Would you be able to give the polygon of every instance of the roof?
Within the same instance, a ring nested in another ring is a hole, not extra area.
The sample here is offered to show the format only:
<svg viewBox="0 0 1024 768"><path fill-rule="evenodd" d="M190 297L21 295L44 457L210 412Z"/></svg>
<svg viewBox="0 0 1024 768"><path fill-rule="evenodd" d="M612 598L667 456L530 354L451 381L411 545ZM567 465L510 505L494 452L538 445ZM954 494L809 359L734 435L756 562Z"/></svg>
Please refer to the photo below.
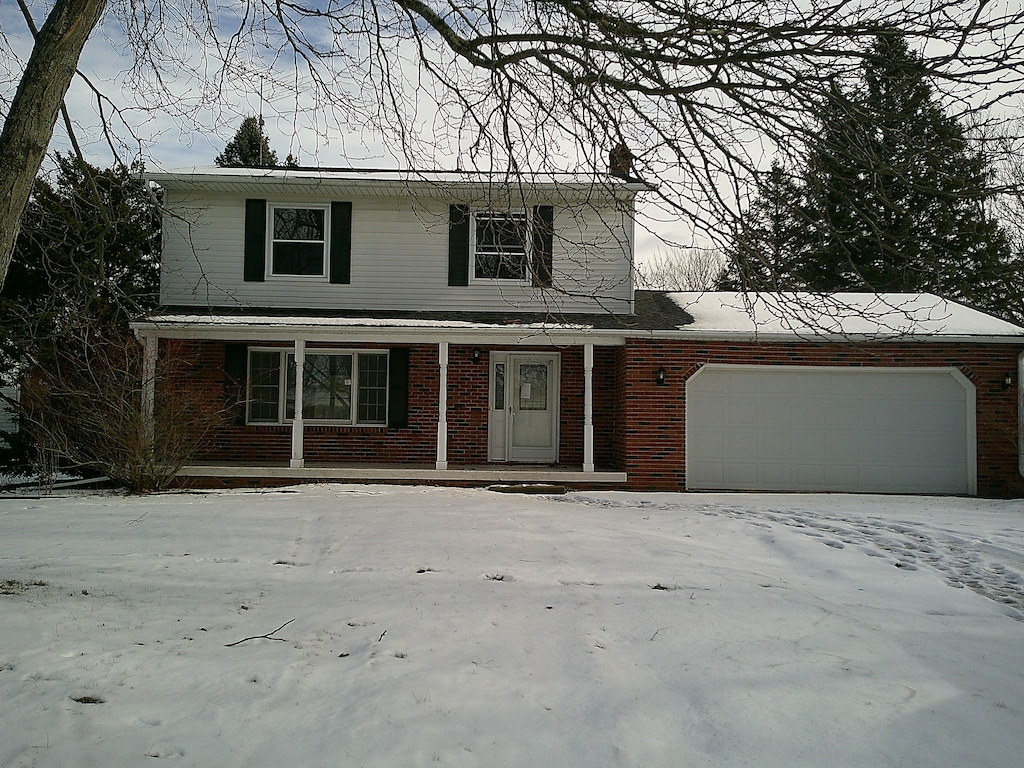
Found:
<svg viewBox="0 0 1024 768"><path fill-rule="evenodd" d="M588 339L601 343L620 343L629 337L782 341L791 340L876 340L897 339L995 341L1024 343L1024 328L931 294L881 294L743 293L635 291L633 315L608 312L561 314L554 312L438 312L350 310L290 310L244 307L198 309L194 307L164 307L133 325L140 331L194 337L291 338L297 335L329 337L344 327L346 337L421 339L502 340L544 337L553 342L572 344Z"/></svg>
<svg viewBox="0 0 1024 768"><path fill-rule="evenodd" d="M358 191L365 194L385 192L393 194L396 189L445 192L472 192L477 194L499 190L521 189L526 195L555 190L576 194L629 195L649 188L647 184L606 174L560 173L528 173L466 171L339 168L251 168L210 166L146 172L144 177L169 190L219 192L256 192L269 189L280 190L285 189L294 194L321 194L340 191Z"/></svg>
<svg viewBox="0 0 1024 768"><path fill-rule="evenodd" d="M394 339L436 339L440 335L483 343L487 339L525 343L530 338L568 344L580 343L584 339L603 344L621 343L628 336L647 335L690 322L691 317L663 293L639 291L635 299L636 314L617 314L612 311L564 314L553 312L440 312L349 310L305 310L301 311L248 307L225 307L200 310L194 307L163 307L132 325L141 332L157 331L161 336L253 338L292 338L296 335L328 337L344 327L346 338L385 336Z"/></svg>
<svg viewBox="0 0 1024 768"><path fill-rule="evenodd" d="M692 322L678 328L687 334L711 337L808 338L894 338L915 337L934 338L1023 337L1024 328L963 305L926 293L841 293L823 294L803 292L745 294L726 292L682 292L667 294L675 304L692 316Z"/></svg>

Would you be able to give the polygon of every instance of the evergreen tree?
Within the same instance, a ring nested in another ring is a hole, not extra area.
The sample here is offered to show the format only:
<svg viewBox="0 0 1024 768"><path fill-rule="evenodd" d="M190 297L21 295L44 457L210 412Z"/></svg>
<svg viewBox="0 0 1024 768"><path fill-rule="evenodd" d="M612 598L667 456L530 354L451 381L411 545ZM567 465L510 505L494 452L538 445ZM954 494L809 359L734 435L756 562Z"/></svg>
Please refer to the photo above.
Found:
<svg viewBox="0 0 1024 768"><path fill-rule="evenodd" d="M769 208L781 212L774 231L752 226L734 239L731 257L734 275L757 253L773 254L781 232L792 255L777 254L763 273L747 269L753 279L744 287L824 291L863 291L932 292L1010 317L1020 314L1020 297L1024 292L1024 274L1000 225L985 209L991 198L991 169L985 156L971 147L961 126L938 104L919 57L911 52L901 34L879 36L862 71L862 84L850 94L834 87L794 189L769 182L750 211L755 225Z"/></svg>
<svg viewBox="0 0 1024 768"><path fill-rule="evenodd" d="M805 217L802 187L779 163L775 163L761 182L755 197L732 240L732 250L726 269L719 279L718 287L728 290L784 290L786 286L779 284L779 276L791 274L802 262L806 252Z"/></svg>
<svg viewBox="0 0 1024 768"><path fill-rule="evenodd" d="M264 125L262 118L252 117L246 117L233 137L227 144L223 152L215 158L215 163L222 167L274 167L278 165L277 154L269 147L269 140L265 132Z"/></svg>
<svg viewBox="0 0 1024 768"><path fill-rule="evenodd" d="M31 417L21 414L21 424L31 423L22 437L37 437L44 423L57 422L77 445L106 450L113 444L111 434L76 431L74 412L96 413L105 395L124 401L132 397L132 384L141 383L141 368L126 369L135 380L119 379L118 390L97 390L109 349L124 353L121 358L139 358L139 344L132 336L128 323L157 302L160 236L158 201L141 175L141 166L98 169L72 156L55 155L52 177L37 179L25 213L6 282L0 292L0 383L22 382L23 402L30 405ZM23 439L10 451L0 452L0 466L23 467L32 460L33 444ZM61 397L56 393L67 391L73 381L78 397Z"/></svg>
<svg viewBox="0 0 1024 768"><path fill-rule="evenodd" d="M0 295L0 371L17 371L28 362L38 366L47 356L47 348L57 345L71 326L91 325L128 331L128 322L145 309L155 306L158 290L160 218L156 199L141 175L141 165L100 170L72 156L54 155L55 169L51 179L38 178L25 213L8 276Z"/></svg>

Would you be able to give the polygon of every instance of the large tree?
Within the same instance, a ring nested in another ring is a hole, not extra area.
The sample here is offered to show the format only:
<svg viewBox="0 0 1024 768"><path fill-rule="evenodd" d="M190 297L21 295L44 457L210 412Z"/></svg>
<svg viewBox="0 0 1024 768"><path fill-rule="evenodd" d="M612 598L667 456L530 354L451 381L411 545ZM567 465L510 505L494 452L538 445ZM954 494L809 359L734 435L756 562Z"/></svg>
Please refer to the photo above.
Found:
<svg viewBox="0 0 1024 768"><path fill-rule="evenodd" d="M128 331L128 321L157 302L160 225L158 206L151 189L140 177L141 166L99 169L73 156L57 154L53 158L55 169L49 176L37 178L24 216L8 278L0 293L0 369L12 372L45 365L75 328L88 324L101 333Z"/></svg>
<svg viewBox="0 0 1024 768"><path fill-rule="evenodd" d="M904 37L896 33L879 36L863 66L862 82L848 93L834 85L803 163L794 172L795 182L779 167L774 168L734 241L732 280L745 288L781 288L820 291L930 291L1010 317L1021 315L1019 301L1024 292L1024 275L1002 229L989 210L994 191L992 168L986 155L969 141L963 128L940 105L920 56L911 52Z"/></svg>
<svg viewBox="0 0 1024 768"><path fill-rule="evenodd" d="M35 461L37 469L53 469L48 461L102 474L134 490L149 490L167 484L219 414L198 409L175 388L175 377L186 363L178 359L164 361L155 383L163 393L155 409L153 431L143 407L143 350L128 327L131 319L156 305L161 222L158 203L138 167L95 168L75 156L55 155L55 171L36 181L23 220L7 281L0 293L0 372L14 375L21 384L21 425L34 441L19 445L26 453L15 459Z"/></svg>
<svg viewBox="0 0 1024 768"><path fill-rule="evenodd" d="M898 27L917 48L930 52L922 64L940 85L975 111L1018 97L1024 73L1024 11L1013 3L982 0L907 0L899 3L769 0L483 0L470 4L449 0L360 0L344 3L256 1L228 6L170 0L56 0L20 78L22 87L7 113L0 153L0 280L13 239L12 225L22 209L84 39L108 3L107 22L119 22L137 63L129 76L140 109L189 119L238 92L253 94L265 87L268 98L331 138L332 146L377 131L389 150L419 166L436 167L438 156L462 168L604 171L609 148L625 143L633 149L632 175L652 182L651 196L672 220L712 232L734 209L738 192L763 164L764 153L789 151L814 126L811 117L827 99L832 83L850 79L879 33ZM71 18L76 35L55 22ZM54 49L51 41L76 44Z"/></svg>

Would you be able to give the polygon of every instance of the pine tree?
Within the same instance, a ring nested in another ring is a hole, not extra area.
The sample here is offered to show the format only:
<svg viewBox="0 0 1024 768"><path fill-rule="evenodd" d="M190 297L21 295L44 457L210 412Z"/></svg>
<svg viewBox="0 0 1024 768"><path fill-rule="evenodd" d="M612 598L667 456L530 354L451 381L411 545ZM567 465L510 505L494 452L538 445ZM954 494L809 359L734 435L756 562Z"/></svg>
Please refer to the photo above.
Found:
<svg viewBox="0 0 1024 768"><path fill-rule="evenodd" d="M726 270L719 278L719 287L728 290L782 290L785 286L778 284L778 276L791 274L801 262L806 246L804 228L803 195L800 184L777 161L760 184L756 195L732 241L733 247Z"/></svg>
<svg viewBox="0 0 1024 768"><path fill-rule="evenodd" d="M160 217L156 199L141 175L142 166L99 169L72 156L57 153L53 158L56 168L50 180L38 177L25 214L6 283L0 291L0 371L18 371L28 360L36 364L46 357L47 347L58 346L71 325L90 325L127 331L129 321L157 302L160 246Z"/></svg>
<svg viewBox="0 0 1024 768"><path fill-rule="evenodd" d="M263 119L251 116L245 118L234 136L227 144L223 152L215 158L215 163L222 167L274 167L278 165L277 154L269 147L269 140L265 132Z"/></svg>
<svg viewBox="0 0 1024 768"><path fill-rule="evenodd" d="M798 176L797 190L786 190L787 203L775 231L786 233L791 257L775 256L766 274L747 269L757 279L751 287L827 291L862 291L931 292L1009 317L1017 316L1024 291L1024 273L997 221L989 213L991 167L983 154L972 148L962 128L938 103L919 57L911 52L901 34L879 36L862 71L862 84L848 94L836 85L819 119L819 126ZM771 253L777 243L754 227L745 240L734 239L732 260L742 266L756 253ZM780 193L769 183L750 211L755 222Z"/></svg>
<svg viewBox="0 0 1024 768"><path fill-rule="evenodd" d="M0 466L25 468L45 423L61 423L65 435L75 434L77 444L100 450L113 445L110 434L76 435L71 405L79 405L78 413L95 413L103 396L123 403L131 399L137 382L141 383L141 368L133 369L135 380L118 379L116 389L98 389L111 350L123 353L121 359L138 359L140 346L131 333L129 322L157 304L160 245L160 217L157 197L142 177L141 165L100 170L73 156L54 155L54 173L36 180L23 220L7 279L0 293L0 383L22 382L23 403L30 404L31 418L18 414L27 429L9 451L0 452ZM58 397L53 393L76 387L79 397Z"/></svg>

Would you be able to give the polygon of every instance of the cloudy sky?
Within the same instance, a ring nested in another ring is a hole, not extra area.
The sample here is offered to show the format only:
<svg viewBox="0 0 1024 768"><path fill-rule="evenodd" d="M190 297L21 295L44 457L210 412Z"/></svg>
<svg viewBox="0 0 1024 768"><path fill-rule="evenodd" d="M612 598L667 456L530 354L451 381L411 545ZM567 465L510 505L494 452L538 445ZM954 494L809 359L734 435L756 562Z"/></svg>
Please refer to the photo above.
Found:
<svg viewBox="0 0 1024 768"><path fill-rule="evenodd" d="M427 73L393 4L374 4L384 35L375 38L362 31L358 14L337 19L334 28L320 18L289 20L289 28L302 34L299 47L331 52L315 64L324 79L319 88L288 46L281 46L274 19L260 23L263 6L222 0L152 3L110 0L107 14L88 42L67 102L78 139L91 163L108 166L116 153L123 162L141 158L152 171L210 165L246 115L264 114L271 145L281 159L292 153L302 165L432 169L503 168L503 159L484 149L474 156L475 126L452 101L455 93L485 116L496 98L487 77L471 76L441 44L430 55L450 79L447 92ZM773 106L771 91L754 95L755 107L744 110L708 88L706 112L699 114L703 93L692 102L698 110L683 125L701 128L688 138L677 111L651 115L642 113L598 119L603 102L575 126L576 138L557 133L558 116L539 131L531 121L514 136L522 161L539 170L570 170L604 165L607 121L627 128L645 122L632 149L659 157L650 177L659 180L662 212L649 203L641 204L636 244L641 261L659 249L662 241L695 245L708 243L689 233L721 229L721 207L742 208L743 174L770 161L774 148L757 129L789 108ZM14 93L32 40L17 0L0 0L0 110ZM944 82L951 92L985 98L1018 84L1020 64L981 75L989 87L972 77ZM916 41L958 34L957 18L968 19L974 0L957 0L949 13L959 13L944 34L926 25ZM26 0L38 26L42 24L53 0ZM991 14L1020 13L1018 0L993 0ZM67 132L59 121L51 149L68 150ZM760 13L760 2L738 0L733 12ZM558 103L564 91L562 80L548 84L548 96ZM135 69L137 57L159 63L159 83L152 68ZM797 7L767 4L766 20ZM854 2L842 11L855 20L864 6ZM575 114L574 102L567 98L562 121ZM236 17L241 8L257 15L244 23ZM967 62L961 62L976 72L986 61ZM868 3L884 16L886 3ZM701 67L694 66L692 76L703 82ZM161 12L142 19L141 9ZM397 135L411 137L398 149ZM716 141L729 147L716 155ZM529 81L540 89L544 78ZM653 131L662 139L645 139ZM242 37L229 34L245 28Z"/></svg>
<svg viewBox="0 0 1024 768"><path fill-rule="evenodd" d="M148 169L170 169L210 165L245 116L263 113L271 145L281 159L291 153L304 165L372 167L463 168L471 166L465 153L473 133L440 107L414 65L415 55L399 56L399 79L418 85L398 95L400 102L388 107L405 113L432 142L418 147L419 158L410 158L388 148L367 88L338 81L337 101L330 110L311 93L315 90L296 76L293 61L279 55L271 61L257 59L250 45L228 55L201 44L183 28L183 20L167 17L162 35L128 42L133 30L115 12L121 5L115 1L86 45L78 70L66 100L77 139L91 163L102 166L112 163L115 151L123 162L142 157ZM0 46L0 93L4 110L15 90L33 41L16 0L0 0ZM662 245L654 231L681 241L677 223L649 209L638 228L638 251L642 256L656 252ZM134 71L135 54L149 44L156 59L177 63L162 73L162 87ZM576 162L572 143L556 148L552 168L572 171ZM50 150L67 151L71 147L62 121L58 119ZM38 27L44 22L52 0L27 0ZM222 29L228 26L237 5L227 4L215 21ZM354 58L373 61L372 53L353 49ZM255 75L257 71L276 73L266 78ZM218 58L231 62L226 68L218 65Z"/></svg>

